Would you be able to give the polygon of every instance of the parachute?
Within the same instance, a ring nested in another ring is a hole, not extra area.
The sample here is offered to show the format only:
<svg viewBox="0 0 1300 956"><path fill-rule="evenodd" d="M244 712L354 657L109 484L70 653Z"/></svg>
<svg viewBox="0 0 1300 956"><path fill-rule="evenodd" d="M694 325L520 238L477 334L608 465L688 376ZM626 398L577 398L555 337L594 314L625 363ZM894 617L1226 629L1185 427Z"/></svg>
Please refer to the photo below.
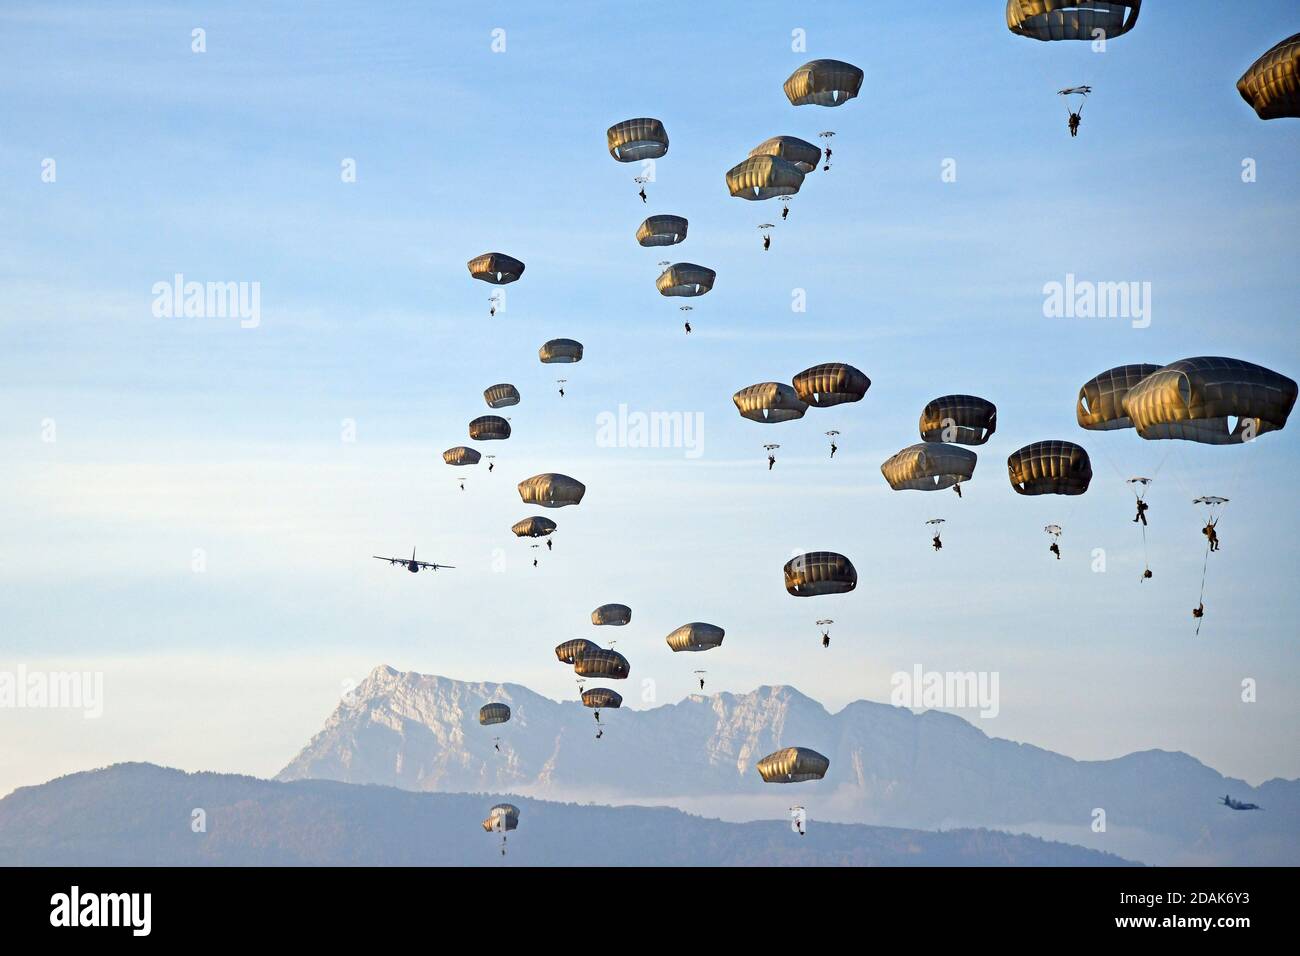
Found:
<svg viewBox="0 0 1300 956"><path fill-rule="evenodd" d="M716 278L716 271L692 263L680 262L668 266L658 278L656 282L656 287L662 296L684 296L691 297L703 295L712 289Z"/></svg>
<svg viewBox="0 0 1300 956"><path fill-rule="evenodd" d="M1180 360L1151 373L1130 389L1124 400L1124 410L1143 439L1182 439L1208 444L1239 444L1263 433L1282 429L1297 398L1297 382L1283 375L1245 361L1220 357L1199 357Z"/></svg>
<svg viewBox="0 0 1300 956"><path fill-rule="evenodd" d="M803 174L815 171L821 159L821 149L815 145L793 136L781 135L769 138L750 151L749 157L773 156L792 164Z"/></svg>
<svg viewBox="0 0 1300 956"><path fill-rule="evenodd" d="M953 442L964 445L983 445L996 430L997 408L992 402L972 395L955 394L942 396L927 403L920 416L919 427L921 437L926 443Z"/></svg>
<svg viewBox="0 0 1300 956"><path fill-rule="evenodd" d="M519 280L525 268L524 262L502 253L493 252L483 254L472 259L467 264L471 277L497 285L503 285Z"/></svg>
<svg viewBox="0 0 1300 956"><path fill-rule="evenodd" d="M858 369L845 363L834 362L816 365L797 374L792 380L793 388L801 401L815 407L828 407L840 404L860 401L870 387L871 380Z"/></svg>
<svg viewBox="0 0 1300 956"><path fill-rule="evenodd" d="M518 537L540 537L549 535L556 530L557 526L555 522L542 516L534 516L522 520L513 525L511 531Z"/></svg>
<svg viewBox="0 0 1300 956"><path fill-rule="evenodd" d="M1086 492L1092 477L1092 468L1086 450L1071 442L1060 440L1034 442L1018 450L1008 457L1009 478L1013 488L1018 494L1030 496L1043 494L1080 495Z"/></svg>
<svg viewBox="0 0 1300 956"><path fill-rule="evenodd" d="M1300 32L1276 44L1251 65L1237 82L1237 88L1241 96L1255 111L1261 120L1290 117L1300 119Z"/></svg>
<svg viewBox="0 0 1300 956"><path fill-rule="evenodd" d="M520 482L517 486L522 501L526 504L537 504L543 507L554 508L580 504L586 489L582 483L568 476L554 473L546 473L537 475Z"/></svg>
<svg viewBox="0 0 1300 956"><path fill-rule="evenodd" d="M1130 390L1151 373L1159 370L1160 366L1149 364L1131 364L1114 368L1101 373L1080 387L1076 409L1076 417L1079 425L1085 429L1105 431L1132 427L1132 423L1123 407L1125 398Z"/></svg>
<svg viewBox="0 0 1300 956"><path fill-rule="evenodd" d="M708 623L694 622L679 627L666 636L666 643L675 652L699 652L718 647L723 643L725 632L723 628Z"/></svg>
<svg viewBox="0 0 1300 956"><path fill-rule="evenodd" d="M581 698L585 707L596 709L615 709L620 708L623 700L622 696L614 690L606 688L593 688L583 691Z"/></svg>
<svg viewBox="0 0 1300 956"><path fill-rule="evenodd" d="M631 613L630 607L622 604L612 603L600 606L591 612L591 621L594 626L622 626L630 623Z"/></svg>
<svg viewBox="0 0 1300 956"><path fill-rule="evenodd" d="M740 415L748 420L764 423L778 423L802 418L808 406L799 396L791 385L766 381L743 388L733 395L733 401Z"/></svg>
<svg viewBox="0 0 1300 956"><path fill-rule="evenodd" d="M599 646L590 640L580 638L563 642L555 647L555 652L558 660L562 663L572 665L587 653L600 650Z"/></svg>
<svg viewBox="0 0 1300 956"><path fill-rule="evenodd" d="M586 649L575 659L574 666L575 673L581 677L596 676L614 679L626 679L630 673L630 664L622 654L613 650L596 647L590 649Z"/></svg>
<svg viewBox="0 0 1300 956"><path fill-rule="evenodd" d="M519 808L510 804L499 804L492 807L487 818L482 823L483 829L488 832L513 830L517 828L520 814Z"/></svg>
<svg viewBox="0 0 1300 956"><path fill-rule="evenodd" d="M469 438L474 441L503 440L510 438L511 429L508 421L501 417L492 415L477 417L469 423Z"/></svg>
<svg viewBox="0 0 1300 956"><path fill-rule="evenodd" d="M829 759L816 751L802 747L788 747L770 754L758 761L756 767L763 780L768 783L792 783L823 779L829 768Z"/></svg>
<svg viewBox="0 0 1300 956"><path fill-rule="evenodd" d="M795 164L771 155L750 156L728 171L725 178L731 196L753 201L764 200L798 193L805 175Z"/></svg>
<svg viewBox="0 0 1300 956"><path fill-rule="evenodd" d="M475 449L464 446L458 446L447 449L443 454L444 463L454 466L466 466L478 464L481 459L481 454Z"/></svg>
<svg viewBox="0 0 1300 956"><path fill-rule="evenodd" d="M794 596L820 596L845 593L855 590L857 583L857 573L851 561L843 555L833 552L817 551L799 555L786 563L783 570L785 587L788 593Z"/></svg>
<svg viewBox="0 0 1300 956"><path fill-rule="evenodd" d="M808 62L793 72L783 85L784 92L793 106L810 105L837 107L858 95L864 76L862 69L845 62L831 59L819 59Z"/></svg>
<svg viewBox="0 0 1300 956"><path fill-rule="evenodd" d="M901 450L882 463L881 471L893 490L916 490L931 491L949 488L971 478L977 463L977 454L965 448L949 444L917 443Z"/></svg>
<svg viewBox="0 0 1300 956"><path fill-rule="evenodd" d="M1044 532L1046 533L1055 539L1059 539L1062 533L1062 527L1056 524L1049 524L1044 527Z"/></svg>
<svg viewBox="0 0 1300 956"><path fill-rule="evenodd" d="M1142 0L1007 0L1006 20L1009 30L1018 35L1042 41L1077 40L1092 42L1096 39L1095 31L1103 31L1104 38L1112 39L1128 32L1135 26Z"/></svg>
<svg viewBox="0 0 1300 956"><path fill-rule="evenodd" d="M514 385L506 383L491 386L484 391L484 398L489 407L496 409L516 405L520 402L520 394Z"/></svg>
<svg viewBox="0 0 1300 956"><path fill-rule="evenodd" d="M583 345L575 340L564 338L548 340L539 350L539 359L544 364L564 364L580 362L583 356Z"/></svg>
<svg viewBox="0 0 1300 956"><path fill-rule="evenodd" d="M674 215L656 215L646 218L637 229L636 238L641 247L653 247L674 245L684 241L687 236L688 222L686 218Z"/></svg>
<svg viewBox="0 0 1300 956"><path fill-rule="evenodd" d="M634 118L616 124L607 130L607 144L611 156L619 162L627 163L662 157L668 152L669 141L663 124L660 120L652 118Z"/></svg>
<svg viewBox="0 0 1300 956"><path fill-rule="evenodd" d="M481 707L479 713L479 723L486 726L510 721L511 713L510 707L503 703L493 702Z"/></svg>

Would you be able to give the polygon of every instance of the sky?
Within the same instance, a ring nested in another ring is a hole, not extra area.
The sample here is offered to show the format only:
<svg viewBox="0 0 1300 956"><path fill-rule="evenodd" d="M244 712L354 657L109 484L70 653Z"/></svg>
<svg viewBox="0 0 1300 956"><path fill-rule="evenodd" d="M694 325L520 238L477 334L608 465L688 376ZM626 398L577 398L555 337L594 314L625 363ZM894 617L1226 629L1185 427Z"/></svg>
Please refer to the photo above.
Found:
<svg viewBox="0 0 1300 956"><path fill-rule="evenodd" d="M998 716L954 709L988 733L1095 760L1149 748L1182 750L1247 781L1300 776L1294 425L1246 446L1212 447L1082 431L1073 414L1079 385L1113 365L1227 354L1297 377L1295 221L1300 210L1300 124L1258 120L1234 86L1251 61L1297 28L1292 4L1200 2L1151 6L1105 53L1011 35L999 4L565 4L220 4L4 4L0 33L0 670L100 672L105 712L0 708L0 792L122 759L271 776L320 728L344 690L378 664L469 680L512 681L559 699L576 690L551 648L571 636L610 641L632 661L628 707L678 701L705 667L710 693L789 683L834 711L855 699L888 700L896 671L985 671L999 674ZM890 491L878 466L918 438L917 417L927 400L958 391L995 401L999 425L963 495ZM740 419L730 395L827 360L853 363L873 380L865 399L773 426ZM729 197L723 174L766 137L834 132L832 170L810 172L784 223L778 205ZM1096 477L1083 498L1017 496L1002 464L1017 447L1050 437L1077 441L1090 451ZM1078 280L1149 283L1150 320L1045 317L1045 285ZM153 287L174 278L259 284L259 319L155 316ZM515 482L551 470L586 483L582 505L553 511L555 550L536 552L508 530L527 514ZM499 381L523 393L491 473L442 463ZM866 71L860 96L839 108L791 107L781 83L815 57L846 59ZM851 595L795 599L782 588L782 564L809 549L848 554L861 580ZM637 115L661 118L671 142L640 202L634 167L610 158L604 130ZM599 421L627 413L681 413L701 429L691 448L644 448L600 441ZM653 283L666 258L715 268L715 289L692 302L693 335ZM505 251L528 266L496 317L465 262L482 251ZM1195 495L1227 496L1199 638L1193 628L1204 554ZM725 645L705 655L672 655L663 636L693 619L725 627ZM687 216L689 237L674 249L639 248L635 228L654 212ZM1126 477L1154 475L1146 558ZM411 550L456 569L414 576L370 558ZM585 343L581 364L541 365L537 347L561 335ZM1093 85L1076 140L1056 89ZM629 627L594 631L588 614L606 601L634 608ZM1048 555L1044 524L1063 526L1061 562ZM944 551L932 553L926 519L944 517ZM821 649L818 618L834 618L832 648ZM779 222L764 253L758 224ZM763 444L781 444L769 472Z"/></svg>

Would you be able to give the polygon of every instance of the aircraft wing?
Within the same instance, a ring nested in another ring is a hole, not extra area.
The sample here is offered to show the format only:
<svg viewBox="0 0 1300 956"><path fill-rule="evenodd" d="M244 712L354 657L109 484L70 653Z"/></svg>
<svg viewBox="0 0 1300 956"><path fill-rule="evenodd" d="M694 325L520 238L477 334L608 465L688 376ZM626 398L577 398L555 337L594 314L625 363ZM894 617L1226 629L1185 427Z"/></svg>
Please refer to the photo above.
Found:
<svg viewBox="0 0 1300 956"><path fill-rule="evenodd" d="M403 559L381 556L371 556L376 559L388 561L391 564L405 564L409 562L405 559Z"/></svg>
<svg viewBox="0 0 1300 956"><path fill-rule="evenodd" d="M415 562L419 567L431 569L435 570L440 569L454 569L454 566L445 565L429 562Z"/></svg>

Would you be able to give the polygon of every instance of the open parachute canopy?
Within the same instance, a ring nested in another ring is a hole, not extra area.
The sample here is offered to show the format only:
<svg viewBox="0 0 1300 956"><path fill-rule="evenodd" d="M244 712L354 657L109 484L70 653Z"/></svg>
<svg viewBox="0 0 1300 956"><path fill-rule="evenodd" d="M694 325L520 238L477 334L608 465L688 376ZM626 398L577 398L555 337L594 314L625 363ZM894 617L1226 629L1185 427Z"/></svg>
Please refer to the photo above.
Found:
<svg viewBox="0 0 1300 956"><path fill-rule="evenodd" d="M800 372L792 380L793 387L800 401L815 407L827 407L862 400L871 384L870 379L858 369L846 363L834 362L816 365Z"/></svg>
<svg viewBox="0 0 1300 956"><path fill-rule="evenodd" d="M1086 492L1092 477L1092 468L1086 450L1071 442L1060 440L1034 442L1014 452L1008 459L1009 478L1013 488L1018 494L1030 496L1047 494L1080 495Z"/></svg>
<svg viewBox="0 0 1300 956"><path fill-rule="evenodd" d="M904 448L882 463L881 472L893 490L915 490L932 491L946 489L971 478L979 457L975 453L957 445L922 442Z"/></svg>
<svg viewBox="0 0 1300 956"><path fill-rule="evenodd" d="M682 296L691 297L703 295L712 289L716 278L716 272L709 268L686 262L679 262L668 266L656 280L656 287L662 296Z"/></svg>
<svg viewBox="0 0 1300 956"><path fill-rule="evenodd" d="M791 783L823 779L829 768L829 759L816 751L802 747L788 747L770 754L758 761L756 768L764 781L770 783Z"/></svg>
<svg viewBox="0 0 1300 956"><path fill-rule="evenodd" d="M555 473L544 473L524 480L517 485L522 501L526 504L536 504L543 507L556 508L579 504L585 493L585 485L569 476Z"/></svg>
<svg viewBox="0 0 1300 956"><path fill-rule="evenodd" d="M641 247L653 247L675 245L685 240L688 230L688 219L674 215L654 215L645 219L637 229L636 238Z"/></svg>
<svg viewBox="0 0 1300 956"><path fill-rule="evenodd" d="M864 74L860 68L842 61L830 59L818 59L806 63L794 71L783 85L784 92L793 106L811 105L837 107L857 96L863 82Z"/></svg>
<svg viewBox="0 0 1300 956"><path fill-rule="evenodd" d="M792 164L802 173L806 174L816 170L822 156L821 149L817 146L794 136L780 135L769 138L750 151L749 157L773 156Z"/></svg>
<svg viewBox="0 0 1300 956"><path fill-rule="evenodd" d="M574 661L575 673L580 676L604 677L612 679L626 679L630 673L630 664L622 654L614 650L597 647L593 649L585 649Z"/></svg>
<svg viewBox="0 0 1300 956"><path fill-rule="evenodd" d="M997 409L993 402L973 395L955 394L939 397L927 403L920 416L919 425L920 437L927 443L943 442L967 445L980 445L986 443L996 430Z"/></svg>
<svg viewBox="0 0 1300 956"><path fill-rule="evenodd" d="M617 603L603 604L591 612L591 623L595 626L623 626L629 624L632 612L629 606Z"/></svg>
<svg viewBox="0 0 1300 956"><path fill-rule="evenodd" d="M468 430L470 439L475 441L502 440L508 439L511 434L510 423L503 417L492 415L487 415L476 418L470 422Z"/></svg>
<svg viewBox="0 0 1300 956"><path fill-rule="evenodd" d="M1006 20L1009 30L1018 35L1042 41L1077 40L1090 42L1101 38L1110 39L1123 35L1133 29L1139 14L1142 0L1007 0Z"/></svg>
<svg viewBox="0 0 1300 956"><path fill-rule="evenodd" d="M1080 389L1076 406L1076 416L1079 426L1089 430L1106 431L1132 427L1132 422L1123 408L1124 400L1130 390L1151 373L1159 370L1160 366L1151 364L1131 364L1110 369L1089 380Z"/></svg>
<svg viewBox="0 0 1300 956"><path fill-rule="evenodd" d="M481 453L474 449L466 446L457 446L443 451L443 459L446 464L454 466L466 466L478 464L481 459Z"/></svg>
<svg viewBox="0 0 1300 956"><path fill-rule="evenodd" d="M847 557L838 553L826 551L816 551L798 555L784 565L784 582L787 592L794 596L820 596L847 593L855 590L858 579L856 569Z"/></svg>
<svg viewBox="0 0 1300 956"><path fill-rule="evenodd" d="M579 362L583 356L583 345L575 340L564 338L548 340L539 350L539 359L544 364L567 364Z"/></svg>
<svg viewBox="0 0 1300 956"><path fill-rule="evenodd" d="M694 622L680 626L667 635L666 642L674 652L700 652L719 647L723 642L725 634L724 629L715 625L701 622Z"/></svg>
<svg viewBox="0 0 1300 956"><path fill-rule="evenodd" d="M585 690L581 696L582 702L586 707L596 709L616 709L621 707L623 698L619 693L611 689L602 687Z"/></svg>
<svg viewBox="0 0 1300 956"><path fill-rule="evenodd" d="M520 814L519 808L510 804L498 804L490 809L489 815L482 823L482 827L486 832L517 830Z"/></svg>
<svg viewBox="0 0 1300 956"><path fill-rule="evenodd" d="M520 401L520 393L514 385L506 383L502 383L491 386L484 391L484 398L488 406L495 409L517 405Z"/></svg>
<svg viewBox="0 0 1300 956"><path fill-rule="evenodd" d="M512 532L518 537L542 537L553 533L557 527L556 522L541 516L533 516L521 520L511 527Z"/></svg>
<svg viewBox="0 0 1300 956"><path fill-rule="evenodd" d="M1267 120L1278 118L1300 118L1300 32L1276 44L1251 65L1237 82L1237 88L1241 96L1255 111L1260 119Z"/></svg>
<svg viewBox="0 0 1300 956"><path fill-rule="evenodd" d="M753 201L791 195L798 192L804 180L804 173L793 163L772 155L758 155L747 158L726 173L726 183L731 196Z"/></svg>
<svg viewBox="0 0 1300 956"><path fill-rule="evenodd" d="M523 262L510 256L497 252L488 252L469 260L467 266L472 277L497 285L504 285L518 280L526 267Z"/></svg>
<svg viewBox="0 0 1300 956"><path fill-rule="evenodd" d="M479 712L479 721L481 725L490 725L502 723L509 721L511 716L511 711L508 705L496 701L482 706Z"/></svg>
<svg viewBox="0 0 1300 956"><path fill-rule="evenodd" d="M1125 413L1143 439L1182 439L1208 444L1239 444L1265 432L1283 429L1297 398L1297 383L1284 375L1239 359L1216 357L1198 357L1179 360L1152 372L1129 390L1123 401Z"/></svg>
<svg viewBox="0 0 1300 956"><path fill-rule="evenodd" d="M598 645L587 639L579 638L566 641L556 646L555 651L558 660L562 663L572 665L588 652L600 650Z"/></svg>
<svg viewBox="0 0 1300 956"><path fill-rule="evenodd" d="M621 163L634 162L662 157L668 152L669 141L663 124L660 120L652 118L634 118L612 125L607 132L607 144L611 156Z"/></svg>
<svg viewBox="0 0 1300 956"><path fill-rule="evenodd" d="M808 407L792 386L775 382L766 382L747 386L734 393L733 401L740 415L748 420L764 423L778 423L802 418Z"/></svg>

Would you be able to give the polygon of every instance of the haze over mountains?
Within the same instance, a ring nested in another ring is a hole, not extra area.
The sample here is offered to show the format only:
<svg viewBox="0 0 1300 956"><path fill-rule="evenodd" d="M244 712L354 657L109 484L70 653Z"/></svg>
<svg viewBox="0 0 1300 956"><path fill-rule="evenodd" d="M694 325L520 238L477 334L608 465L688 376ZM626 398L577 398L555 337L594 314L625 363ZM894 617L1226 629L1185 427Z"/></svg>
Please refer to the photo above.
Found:
<svg viewBox="0 0 1300 956"><path fill-rule="evenodd" d="M937 833L854 825L816 824L801 838L783 820L735 824L694 817L669 808L581 806L512 798L521 811L519 829L509 832L506 855L500 854L501 835L482 831L481 821L497 798L481 794L434 794L324 781L273 782L242 776L185 772L144 764L120 764L105 769L65 776L39 786L19 789L0 802L0 865L139 866L170 865L557 865L572 866L949 865L1088 866L1125 864L1120 858L1027 836L972 830ZM205 812L203 829L192 826L196 808Z"/></svg>
<svg viewBox="0 0 1300 956"><path fill-rule="evenodd" d="M807 806L810 820L921 828L988 827L1031 833L1157 864L1295 864L1300 862L1300 781L1272 780L1256 787L1223 776L1184 753L1153 750L1102 761L1080 761L1033 746L990 737L959 717L856 700L834 715L791 687L762 687L748 694L693 695L678 703L641 710L606 711L604 739L596 740L593 713L575 701L556 702L515 684L469 683L379 666L338 707L323 729L277 776L282 781L317 778L426 791L512 793L554 800L672 805L692 812L732 820L775 819L793 802ZM831 758L826 780L787 786L763 784L753 763L779 746L809 746ZM514 711L510 723L489 728L477 724L478 708L490 700L506 701ZM1225 793L1264 806L1263 812L1234 812L1216 803ZM1094 810L1105 810L1105 832L1093 832Z"/></svg>

